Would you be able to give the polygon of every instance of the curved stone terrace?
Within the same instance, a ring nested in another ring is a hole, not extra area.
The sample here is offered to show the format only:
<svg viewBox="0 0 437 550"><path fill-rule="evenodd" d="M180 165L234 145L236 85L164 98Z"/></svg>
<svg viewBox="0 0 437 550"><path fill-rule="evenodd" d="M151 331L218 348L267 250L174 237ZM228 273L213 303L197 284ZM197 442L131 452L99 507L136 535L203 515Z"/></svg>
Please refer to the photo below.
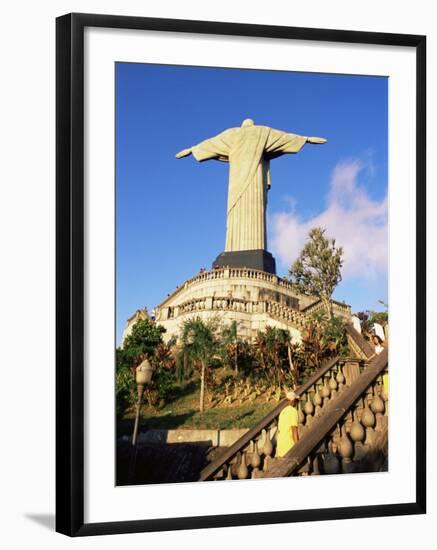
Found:
<svg viewBox="0 0 437 550"><path fill-rule="evenodd" d="M241 278L250 280L263 281L269 284L276 285L299 296L293 284L288 280L277 275L250 268L239 268L223 267L201 272L187 280L184 284L177 288L171 293L159 304L159 308L166 307L167 304L183 292L192 287L210 281L218 280L241 279ZM300 309L301 313L310 314L323 310L323 305L321 300L315 298L312 303L304 305ZM351 309L349 305L335 300L331 300L336 313L347 318L351 316ZM311 299L311 297L306 296L306 301Z"/></svg>
<svg viewBox="0 0 437 550"><path fill-rule="evenodd" d="M200 283L220 279L245 278L253 280L264 281L284 288L292 292L296 292L292 283L285 279L273 274L250 268L237 268L226 267L222 268L218 268L207 271L201 272L191 278L186 280L184 284L177 288L162 301L159 307L165 306L167 302L173 299L180 293L188 288Z"/></svg>

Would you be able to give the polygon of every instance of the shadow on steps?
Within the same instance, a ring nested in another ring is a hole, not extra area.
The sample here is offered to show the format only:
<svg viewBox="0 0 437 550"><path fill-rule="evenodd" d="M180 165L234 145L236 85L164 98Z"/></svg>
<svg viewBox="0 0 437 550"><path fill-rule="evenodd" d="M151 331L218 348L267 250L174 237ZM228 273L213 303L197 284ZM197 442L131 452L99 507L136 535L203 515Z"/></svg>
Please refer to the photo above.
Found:
<svg viewBox="0 0 437 550"><path fill-rule="evenodd" d="M172 444L150 442L138 444L136 449L131 446L130 439L119 439L117 443L116 456L116 485L131 485L188 482L198 481L199 473L211 459L210 454L214 449L210 442L170 443Z"/></svg>

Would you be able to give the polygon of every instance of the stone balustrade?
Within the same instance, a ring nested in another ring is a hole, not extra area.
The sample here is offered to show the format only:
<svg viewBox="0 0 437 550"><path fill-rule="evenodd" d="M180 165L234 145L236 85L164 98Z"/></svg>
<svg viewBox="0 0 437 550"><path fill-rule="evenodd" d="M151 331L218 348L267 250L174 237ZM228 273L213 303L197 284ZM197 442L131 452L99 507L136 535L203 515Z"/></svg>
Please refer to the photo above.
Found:
<svg viewBox="0 0 437 550"><path fill-rule="evenodd" d="M386 456L388 400L383 380L384 375L387 371L387 351L366 367L360 361L360 371L355 379L349 380L345 374L350 362L357 363L356 359L335 359L326 364L295 392L301 397L298 407L300 439L284 458L275 458L277 426L279 414L288 403L285 399L256 426L201 472L200 480L255 479L265 477L280 477L292 475L312 475L372 471L381 468Z"/></svg>
<svg viewBox="0 0 437 550"><path fill-rule="evenodd" d="M349 305L339 302L335 300L331 300L332 306L334 313L340 314L345 316L350 317L351 313L351 308ZM323 310L324 306L323 302L320 300L302 309L305 314L312 314L317 313Z"/></svg>
<svg viewBox="0 0 437 550"><path fill-rule="evenodd" d="M295 290L291 282L276 275L255 269L245 268L228 268L224 267L202 272L187 280L182 286L178 288L172 293L162 302L161 307L165 306L167 302L177 296L180 292L201 282L222 279L241 278L262 281L278 285L289 290Z"/></svg>
<svg viewBox="0 0 437 550"><path fill-rule="evenodd" d="M310 320L308 316L303 313L284 304L278 302L245 300L247 299L226 296L220 297L210 297L194 298L176 306L167 308L167 319L173 319L182 314L200 312L208 310L223 311L234 311L250 313L266 313L271 317L286 324L292 325L298 328L304 328ZM162 320L161 314L157 320Z"/></svg>
<svg viewBox="0 0 437 550"><path fill-rule="evenodd" d="M194 314L206 319L211 315L222 312L225 319L237 320L240 324L241 336L245 338L252 338L268 324L288 329L295 339L300 340L303 330L315 319L309 313L315 309L301 309L313 302L314 298L297 294L294 286L288 281L270 273L254 269L224 267L199 273L187 281L155 309L155 320L166 328L166 339L177 338L180 331L180 324L187 315ZM346 316L343 311L349 311L348 306L336 303L333 308L343 308L341 315Z"/></svg>
<svg viewBox="0 0 437 550"><path fill-rule="evenodd" d="M382 466L383 458L386 452L384 435L387 436L387 397L383 389L382 374L375 379L360 398L325 436L317 448L310 453L304 462L295 470L294 475L307 475L353 473L369 471L374 471ZM373 453L373 461L368 460L369 453ZM302 427L302 438L305 434L305 427ZM267 472L265 477L270 477L272 473ZM379 453L379 457L375 456Z"/></svg>
<svg viewBox="0 0 437 550"><path fill-rule="evenodd" d="M237 311L249 313L268 313L271 317L283 322L289 324L302 328L307 324L308 318L302 313L297 310L283 304L276 302L255 301L232 297L224 296L213 296L215 297L198 298L194 298L176 306L167 308L168 310L167 319L173 319L182 314L199 312L207 310L226 311Z"/></svg>
<svg viewBox="0 0 437 550"><path fill-rule="evenodd" d="M293 326L298 329L304 328L311 319L311 314L320 310L323 306L320 300L300 311L300 300L298 296L294 297L276 292L274 288L265 288L252 295L247 291L247 298L230 296L228 291L226 296L215 296L216 291L211 292L211 296L193 297L179 304L173 305L165 305L173 302L177 296L194 286L208 281L237 279L255 280L274 285L285 290L295 292L293 284L286 280L273 274L254 269L242 268L229 268L225 267L202 272L189 279L163 302L157 309L157 320L163 322L169 319L176 319L179 315L191 312L197 312L214 310L221 311L236 311L250 313L262 313L266 312L273 318L279 321ZM333 301L334 310L343 316L350 316L350 307L339 302ZM219 293L224 291L219 286Z"/></svg>
<svg viewBox="0 0 437 550"><path fill-rule="evenodd" d="M304 327L309 323L309 319L306 315L299 311L291 308L283 304L275 302L268 302L266 305L266 310L269 315L277 320L292 324L299 327Z"/></svg>
<svg viewBox="0 0 437 550"><path fill-rule="evenodd" d="M314 411L314 417L310 425L302 424L300 431L301 437L299 441L282 459L278 460L264 473L264 477L280 477L294 475L308 475L333 474L378 471L384 468L387 458L388 426L388 397L384 383L384 376L387 372L387 350L375 358L350 385L346 387L317 414Z"/></svg>
<svg viewBox="0 0 437 550"><path fill-rule="evenodd" d="M372 358L375 354L375 350L373 345L363 337L363 335L356 330L351 323L346 324L346 328L348 344L351 350L356 356L366 360Z"/></svg>
<svg viewBox="0 0 437 550"><path fill-rule="evenodd" d="M212 480L257 478L262 477L269 467L274 459L274 454L276 443L277 424L280 412L289 402L284 399L278 406L261 421L258 425L243 436L220 457L204 469L201 473L200 480ZM345 379L342 373L342 362L337 357L324 365L304 384L296 390L305 406L299 408L300 423L304 426L310 426L313 415L317 414L329 401L335 397L335 393L338 389L338 385L345 384ZM312 395L314 394L317 412L314 407L311 411L306 403L314 403ZM330 384L331 379L338 380L336 391Z"/></svg>

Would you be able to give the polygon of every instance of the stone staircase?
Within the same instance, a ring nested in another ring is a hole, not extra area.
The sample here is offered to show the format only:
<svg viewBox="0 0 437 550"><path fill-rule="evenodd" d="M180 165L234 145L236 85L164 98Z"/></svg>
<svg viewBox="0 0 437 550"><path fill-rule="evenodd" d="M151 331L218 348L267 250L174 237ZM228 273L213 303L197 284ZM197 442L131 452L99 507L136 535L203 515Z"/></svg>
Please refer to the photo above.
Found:
<svg viewBox="0 0 437 550"><path fill-rule="evenodd" d="M279 414L288 403L285 399L252 429L202 470L199 481L212 480L249 479L305 475L333 474L383 470L387 468L388 425L387 421L388 401L383 382L383 376L388 370L388 353L385 349L381 354L368 361L355 358L334 358L324 365L296 390L301 399L299 403L299 440L283 458L275 458L276 437Z"/></svg>
<svg viewBox="0 0 437 550"><path fill-rule="evenodd" d="M308 324L310 320L310 316L305 313L282 304L275 302L267 302L265 307L267 313L270 317L288 325L295 327L299 329L305 328Z"/></svg>
<svg viewBox="0 0 437 550"><path fill-rule="evenodd" d="M315 322L312 315L317 309L311 306L301 311L296 310L285 305L274 302L266 303L266 311L270 317L292 327L302 329L308 326L309 322ZM349 347L354 354L361 359L368 360L374 355L374 349L370 343L357 331L351 323L347 323L346 328ZM333 301L333 305L338 304L343 305ZM315 305L320 306L319 302Z"/></svg>

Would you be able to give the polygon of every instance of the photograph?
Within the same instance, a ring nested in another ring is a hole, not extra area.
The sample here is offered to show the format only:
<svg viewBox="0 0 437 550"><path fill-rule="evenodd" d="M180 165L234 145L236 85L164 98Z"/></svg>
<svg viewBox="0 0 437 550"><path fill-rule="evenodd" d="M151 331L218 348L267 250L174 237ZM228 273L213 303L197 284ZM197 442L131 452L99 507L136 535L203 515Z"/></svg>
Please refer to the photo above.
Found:
<svg viewBox="0 0 437 550"><path fill-rule="evenodd" d="M437 369L430 366L437 276L437 216L432 213L437 200L437 167L437 134L429 123L437 86L437 30L430 3L421 0L404 10L393 0L360 6L351 2L209 2L165 0L158 2L76 0L40 3L25 1L6 4L2 32L5 85L1 87L3 140L2 231L4 337L2 490L2 548L14 549L77 550L166 548L198 550L264 549L279 543L299 548L318 543L326 550L369 550L369 544L399 550L435 537L437 476L427 475L436 439L437 400L432 399Z"/></svg>
<svg viewBox="0 0 437 550"><path fill-rule="evenodd" d="M279 477L389 473L389 315L388 260L389 78L380 76L144 63L118 61L114 64L115 104L115 320L114 365L106 374L115 378L115 486L212 481L259 481Z"/></svg>

